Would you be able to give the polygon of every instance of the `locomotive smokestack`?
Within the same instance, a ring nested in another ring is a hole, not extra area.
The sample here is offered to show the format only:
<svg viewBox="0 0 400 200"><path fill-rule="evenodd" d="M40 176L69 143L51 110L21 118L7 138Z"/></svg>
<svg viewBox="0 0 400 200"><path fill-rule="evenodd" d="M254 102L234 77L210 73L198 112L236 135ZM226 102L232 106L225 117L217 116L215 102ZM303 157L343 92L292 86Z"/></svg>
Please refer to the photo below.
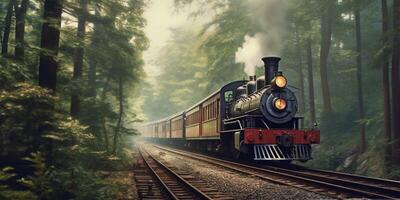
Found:
<svg viewBox="0 0 400 200"><path fill-rule="evenodd" d="M265 85L269 85L274 77L276 72L278 71L279 65L279 61L282 59L279 57L266 57L262 58L262 60L264 62L265 70Z"/></svg>

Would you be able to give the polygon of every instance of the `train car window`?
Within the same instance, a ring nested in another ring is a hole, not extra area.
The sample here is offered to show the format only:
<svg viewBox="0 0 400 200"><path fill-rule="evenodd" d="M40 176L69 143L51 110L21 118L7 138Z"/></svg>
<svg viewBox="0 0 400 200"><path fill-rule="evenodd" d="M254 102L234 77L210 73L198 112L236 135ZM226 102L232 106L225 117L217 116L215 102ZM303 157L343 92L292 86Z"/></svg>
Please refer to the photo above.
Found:
<svg viewBox="0 0 400 200"><path fill-rule="evenodd" d="M205 120L207 119L207 106L203 107L203 110L204 112L202 117L204 121Z"/></svg>
<svg viewBox="0 0 400 200"><path fill-rule="evenodd" d="M215 116L215 102L214 102L210 105L212 105L211 108L211 118L214 118Z"/></svg>
<svg viewBox="0 0 400 200"><path fill-rule="evenodd" d="M217 117L216 116L216 102L214 102L213 105L213 118Z"/></svg>
<svg viewBox="0 0 400 200"><path fill-rule="evenodd" d="M213 115L214 109L213 111L214 103L211 103L210 108L210 117L212 120L214 113Z"/></svg>
<svg viewBox="0 0 400 200"><path fill-rule="evenodd" d="M208 106L206 106L205 109L205 115L204 120L207 120L208 118Z"/></svg>
<svg viewBox="0 0 400 200"><path fill-rule="evenodd" d="M233 91L226 91L224 94L224 98L225 102L231 102L233 99Z"/></svg>
<svg viewBox="0 0 400 200"><path fill-rule="evenodd" d="M207 114L207 118L210 119L211 103L210 105L209 103L208 107L207 112L208 110Z"/></svg>
<svg viewBox="0 0 400 200"><path fill-rule="evenodd" d="M219 98L217 101L217 113L216 114L218 118L219 115L220 101L220 100Z"/></svg>

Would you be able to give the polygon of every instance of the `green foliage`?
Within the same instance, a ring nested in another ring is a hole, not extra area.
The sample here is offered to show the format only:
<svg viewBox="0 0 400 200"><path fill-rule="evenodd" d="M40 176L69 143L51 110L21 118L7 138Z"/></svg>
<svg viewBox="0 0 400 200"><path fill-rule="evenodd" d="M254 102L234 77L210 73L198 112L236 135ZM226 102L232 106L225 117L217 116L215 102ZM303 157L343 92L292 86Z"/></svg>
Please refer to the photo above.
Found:
<svg viewBox="0 0 400 200"><path fill-rule="evenodd" d="M2 154L7 154L16 156L30 163L34 170L32 175L18 179L16 184L22 185L28 188L28 190L21 191L13 189L7 186L2 186L0 190L5 199L35 199L35 195L39 199L58 199L62 197L69 196L78 199L109 199L113 195L116 188L105 183L101 177L90 170L108 169L121 165L119 162L109 161L108 155L103 152L95 152L92 148L94 137L87 131L87 127L83 126L77 121L67 117L66 115L60 112L54 112L54 108L59 108L58 99L52 95L46 90L36 86L23 83L17 85L9 91L2 91L0 98L0 106L2 111L0 117L1 124L0 129L2 139ZM54 162L52 167L47 166L45 157L41 152L31 153L29 157L23 158L31 149L29 144L38 146L37 149L45 148L50 141L53 146L53 156L57 158ZM4 168L0 175L0 181L6 181L15 176L15 173L9 173L13 168ZM44 132L39 132L38 127L46 127ZM103 163L99 167L98 163Z"/></svg>
<svg viewBox="0 0 400 200"><path fill-rule="evenodd" d="M18 182L27 187L31 191L39 198L37 199L52 199L56 198L55 192L55 188L52 182L50 177L52 176L53 170L52 168L47 168L45 162L44 157L40 154L42 153L36 152L38 153L31 153L30 157L23 158L26 160L32 163L32 165L35 170L33 175L28 177L19 179Z"/></svg>
<svg viewBox="0 0 400 200"><path fill-rule="evenodd" d="M43 20L43 2L31 1L25 21L25 55L22 61L16 61L12 55L14 50L15 18L12 18L12 23L8 53L0 58L0 170L0 199L113 199L119 186L108 184L99 171L126 170L129 166L124 140L128 136L137 134L136 130L131 127L132 123L137 122L136 114L129 111L127 98L137 92L136 85L144 78L142 54L149 44L143 30L146 22L142 16L146 2L142 0L130 0L114 2L96 0L88 2L88 11L83 13L78 0L63 1L63 11L69 14L63 20L58 57L57 90L52 92L37 86L39 53L40 53L41 31ZM74 60L74 52L77 47L84 47L83 72L79 80L71 80ZM69 115L70 95L77 92L81 99L81 111L79 116L73 119ZM80 40L76 35L77 28L74 18L79 15L84 16L87 21L85 40ZM118 149L116 155L110 155L109 146L105 141L117 138L114 147ZM2 25L6 9L0 9L0 21ZM123 118L117 131L115 131L119 117ZM4 8L8 2L0 2L0 8ZM120 107L127 111L119 112Z"/></svg>
<svg viewBox="0 0 400 200"><path fill-rule="evenodd" d="M387 176L390 177L400 177L400 167L393 166L390 172Z"/></svg>
<svg viewBox="0 0 400 200"><path fill-rule="evenodd" d="M3 138L16 137L23 143L37 143L35 145L40 145L40 142L49 141L66 144L83 143L88 140L93 139L93 137L90 133L86 132L86 128L75 121L67 117L60 112L54 112L54 109L57 109L59 99L51 94L49 91L38 86L23 83L17 84L9 91L2 91L0 95L0 106L1 110L0 119L1 124L0 128ZM38 130L42 127L45 127L43 131ZM12 148L5 145L5 148ZM14 143L10 143L10 145L14 145Z"/></svg>
<svg viewBox="0 0 400 200"><path fill-rule="evenodd" d="M31 77L29 73L29 71L26 66L14 61L9 59L5 59L4 57L0 57L0 89L5 89L11 87L17 81L21 81L29 79Z"/></svg>
<svg viewBox="0 0 400 200"><path fill-rule="evenodd" d="M9 187L10 186L4 184L0 185L0 199L17 199L15 200L24 199L28 200L33 199L37 199L37 196L33 193L29 191L23 191L15 190ZM16 176L16 174L11 172L15 169L12 167L8 167L3 167L0 171L0 183L3 183L9 181Z"/></svg>

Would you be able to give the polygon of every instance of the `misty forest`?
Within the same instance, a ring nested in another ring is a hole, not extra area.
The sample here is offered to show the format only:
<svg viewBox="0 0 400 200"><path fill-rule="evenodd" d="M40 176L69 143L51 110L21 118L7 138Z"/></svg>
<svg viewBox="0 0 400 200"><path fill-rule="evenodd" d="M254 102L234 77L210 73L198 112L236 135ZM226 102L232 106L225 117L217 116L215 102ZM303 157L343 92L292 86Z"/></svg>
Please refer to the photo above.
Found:
<svg viewBox="0 0 400 200"><path fill-rule="evenodd" d="M321 144L315 147L312 160L301 164L310 167L400 180L400 0L364 1L360 0L170 0L172 15L184 16L184 22L167 28L169 36L162 42L153 42L164 33L151 33L146 29L153 21L172 24L174 19L162 19L157 12L148 11L158 0L127 0L117 1L95 0L1 0L0 5L0 38L1 44L0 67L0 199L124 199L129 186L128 174L132 164L132 145L141 133L134 128L140 123L161 119L188 108L231 81L247 79L249 75L263 76L262 57L274 54L282 58L280 66L299 101L299 115L304 117L301 127L318 127L321 131Z"/></svg>

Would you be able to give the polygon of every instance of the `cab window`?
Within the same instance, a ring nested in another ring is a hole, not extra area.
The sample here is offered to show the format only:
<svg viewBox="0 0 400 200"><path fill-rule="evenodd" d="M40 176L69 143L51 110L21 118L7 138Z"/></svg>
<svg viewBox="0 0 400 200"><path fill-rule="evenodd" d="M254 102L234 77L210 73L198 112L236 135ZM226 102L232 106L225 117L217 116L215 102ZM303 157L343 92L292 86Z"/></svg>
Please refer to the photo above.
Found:
<svg viewBox="0 0 400 200"><path fill-rule="evenodd" d="M224 98L225 102L231 102L233 99L233 91L226 91L224 94Z"/></svg>

